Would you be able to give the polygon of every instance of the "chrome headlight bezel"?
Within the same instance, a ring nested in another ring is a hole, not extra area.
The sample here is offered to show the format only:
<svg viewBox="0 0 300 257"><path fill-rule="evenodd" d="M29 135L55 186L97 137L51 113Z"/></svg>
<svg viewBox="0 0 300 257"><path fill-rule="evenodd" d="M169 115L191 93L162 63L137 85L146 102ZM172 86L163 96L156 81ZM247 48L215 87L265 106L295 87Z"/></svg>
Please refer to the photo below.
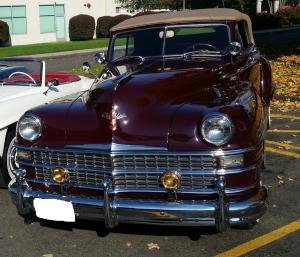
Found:
<svg viewBox="0 0 300 257"><path fill-rule="evenodd" d="M203 121L201 125L201 134L205 141L209 143L214 145L219 146L223 145L229 142L232 137L234 133L234 127L233 123L230 118L226 115L217 113L218 114L212 114L206 117ZM208 128L213 125L215 126L219 125L222 131L227 130L223 133L227 133L222 138L216 139L215 140L210 137L209 136L207 132L209 132Z"/></svg>
<svg viewBox="0 0 300 257"><path fill-rule="evenodd" d="M28 141L32 142L36 140L41 136L42 132L42 123L40 118L32 114L24 114L19 120L17 126L17 132L20 137L27 141ZM31 131L24 131L30 126Z"/></svg>

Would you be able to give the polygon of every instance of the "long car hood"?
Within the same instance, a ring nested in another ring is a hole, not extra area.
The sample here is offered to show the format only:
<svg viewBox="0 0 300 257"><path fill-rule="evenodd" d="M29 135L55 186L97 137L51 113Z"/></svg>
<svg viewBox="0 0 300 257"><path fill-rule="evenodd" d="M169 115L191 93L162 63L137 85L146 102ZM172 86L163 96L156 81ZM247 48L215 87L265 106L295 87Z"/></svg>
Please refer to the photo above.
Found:
<svg viewBox="0 0 300 257"><path fill-rule="evenodd" d="M66 124L66 145L101 144L107 144L111 143L137 145L147 145L164 147L168 147L168 138L173 119L176 113L184 104L193 102L204 105L217 105L224 101L228 98L228 94L219 93L222 91L219 87L219 80L218 69L214 63L214 69L211 62L197 62L198 68L190 67L192 68L179 69L166 62L163 69L161 63L153 63L138 70L113 82L109 81L99 85L89 96L89 100L86 102L80 99L73 103L68 112L68 116Z"/></svg>
<svg viewBox="0 0 300 257"><path fill-rule="evenodd" d="M199 137L199 125L207 114L220 111L232 117L236 125L236 129L242 136L250 133L250 123L242 106L235 104L238 97L236 87L238 82L234 76L230 78L222 78L224 63L213 61L197 62L197 68L189 61L183 68L167 63L163 66L159 63L153 63L124 76L106 81L100 84L91 92L80 97L74 101L65 101L35 108L31 112L41 118L44 126L42 136L34 145L44 147L54 147L83 146L96 148L104 144L119 144L164 147L173 150L199 149L204 147L208 149L212 147ZM237 137L232 143L231 147L241 139Z"/></svg>

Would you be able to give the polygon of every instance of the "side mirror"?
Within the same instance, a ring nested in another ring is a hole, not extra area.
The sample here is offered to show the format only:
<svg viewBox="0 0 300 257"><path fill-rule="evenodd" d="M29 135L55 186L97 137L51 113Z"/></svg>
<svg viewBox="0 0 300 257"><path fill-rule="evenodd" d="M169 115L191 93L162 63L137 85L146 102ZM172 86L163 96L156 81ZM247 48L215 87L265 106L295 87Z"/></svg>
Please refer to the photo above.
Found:
<svg viewBox="0 0 300 257"><path fill-rule="evenodd" d="M53 79L49 81L48 81L47 85L49 88L52 87L57 87L59 85L59 81L57 79Z"/></svg>
<svg viewBox="0 0 300 257"><path fill-rule="evenodd" d="M229 51L232 56L238 56L240 55L242 51L242 47L240 43L238 42L231 42L229 47Z"/></svg>
<svg viewBox="0 0 300 257"><path fill-rule="evenodd" d="M89 63L87 62L85 62L82 64L82 68L85 73L89 74L90 73L91 67Z"/></svg>
<svg viewBox="0 0 300 257"><path fill-rule="evenodd" d="M100 52L95 54L95 58L96 62L100 64L104 64L106 61L106 57L104 52Z"/></svg>

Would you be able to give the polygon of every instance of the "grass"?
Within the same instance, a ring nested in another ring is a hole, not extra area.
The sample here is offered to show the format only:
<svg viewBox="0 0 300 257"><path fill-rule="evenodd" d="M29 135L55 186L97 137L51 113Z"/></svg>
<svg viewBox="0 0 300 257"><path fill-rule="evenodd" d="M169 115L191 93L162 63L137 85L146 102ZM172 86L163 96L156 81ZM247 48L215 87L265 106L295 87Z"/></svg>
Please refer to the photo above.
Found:
<svg viewBox="0 0 300 257"><path fill-rule="evenodd" d="M6 57L19 56L39 54L50 53L78 50L87 49L102 48L107 47L108 43L108 39L93 39L95 40L81 41L60 42L46 43L33 44L25 45L20 45L8 47L0 47L0 57Z"/></svg>
<svg viewBox="0 0 300 257"><path fill-rule="evenodd" d="M75 74L88 77L92 78L94 77L93 74L96 75L97 75L102 71L104 66L102 65L95 65L91 67L90 74L85 73L81 67L79 68L75 68L71 70L67 70L66 72L74 73Z"/></svg>

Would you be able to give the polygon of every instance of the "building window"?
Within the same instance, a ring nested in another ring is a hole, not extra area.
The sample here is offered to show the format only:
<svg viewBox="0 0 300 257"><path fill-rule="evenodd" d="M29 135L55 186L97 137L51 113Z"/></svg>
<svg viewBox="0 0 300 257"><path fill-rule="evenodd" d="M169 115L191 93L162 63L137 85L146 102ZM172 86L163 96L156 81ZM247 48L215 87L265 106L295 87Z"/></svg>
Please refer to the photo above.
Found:
<svg viewBox="0 0 300 257"><path fill-rule="evenodd" d="M10 29L10 33L13 34L26 34L27 32L26 8L26 7L27 6L24 5L20 6L0 6L0 20L2 20L7 23Z"/></svg>
<svg viewBox="0 0 300 257"><path fill-rule="evenodd" d="M116 7L116 13L120 13L121 8L120 7Z"/></svg>
<svg viewBox="0 0 300 257"><path fill-rule="evenodd" d="M40 32L43 33L52 33L56 32L56 17L64 17L64 5L41 5L39 6L40 18Z"/></svg>

